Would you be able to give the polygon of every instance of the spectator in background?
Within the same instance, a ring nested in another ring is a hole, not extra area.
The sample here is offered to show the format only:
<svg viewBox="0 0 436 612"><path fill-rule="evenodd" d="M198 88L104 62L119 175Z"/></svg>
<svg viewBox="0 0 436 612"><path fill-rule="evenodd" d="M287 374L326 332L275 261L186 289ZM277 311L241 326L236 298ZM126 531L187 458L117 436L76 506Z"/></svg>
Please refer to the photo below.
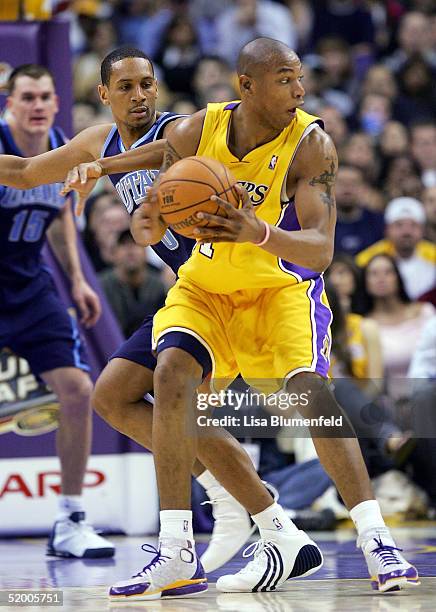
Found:
<svg viewBox="0 0 436 612"><path fill-rule="evenodd" d="M236 59L241 48L252 39L262 36L274 38L283 42L292 48L296 47L297 40L295 28L290 11L283 6L269 0L236 0L233 6L222 13L216 20L217 42L216 53L223 58L234 68Z"/></svg>
<svg viewBox="0 0 436 612"><path fill-rule="evenodd" d="M335 238L335 251L355 255L383 237L384 231L383 215L379 213L368 210L362 200L362 193L364 180L362 170L354 166L343 164L338 167L336 186L337 220Z"/></svg>
<svg viewBox="0 0 436 612"><path fill-rule="evenodd" d="M406 155L409 149L408 134L407 130L402 123L395 121L388 121L385 125L380 137L378 144L379 144L379 151L385 165L388 160L389 160L400 155Z"/></svg>
<svg viewBox="0 0 436 612"><path fill-rule="evenodd" d="M314 17L314 23L312 33L313 43L327 36L337 36L343 38L352 48L354 57L364 57L372 53L374 38L374 26L371 14L362 3L357 3L353 0L317 0L315 4Z"/></svg>
<svg viewBox="0 0 436 612"><path fill-rule="evenodd" d="M394 73L398 74L410 58L418 54L430 65L432 69L436 68L436 54L434 49L432 49L431 22L429 18L423 13L416 11L406 13L402 16L397 36L398 48L387 58L385 63Z"/></svg>
<svg viewBox="0 0 436 612"><path fill-rule="evenodd" d="M113 265L114 249L116 239L119 233L129 227L130 223L130 219L124 207L119 201L115 193L107 192L103 192L90 201L87 226L85 232L84 241L95 270L99 272Z"/></svg>
<svg viewBox="0 0 436 612"><path fill-rule="evenodd" d="M420 118L432 120L430 119L435 116L436 101L435 86L435 75L428 64L421 56L417 55L412 57L405 62L398 76L399 87L400 91L399 105L402 112L396 116L407 125Z"/></svg>
<svg viewBox="0 0 436 612"><path fill-rule="evenodd" d="M155 60L162 69L164 81L171 91L177 93L189 94L191 91L191 85L195 71L196 66L201 56L201 52L195 28L188 16L179 14L174 16L168 25L162 36L160 46L155 55Z"/></svg>
<svg viewBox="0 0 436 612"><path fill-rule="evenodd" d="M198 109L194 102L188 97L176 97L168 108L168 111L183 115L189 115L195 113Z"/></svg>
<svg viewBox="0 0 436 612"><path fill-rule="evenodd" d="M408 398L413 391L406 379L402 385L400 379L405 379L423 327L428 319L434 315L435 309L431 304L411 301L406 291L404 282L394 259L386 254L380 254L371 258L364 269L364 289L365 295L364 312L378 323L382 347L383 360L388 393L391 398L397 400Z"/></svg>
<svg viewBox="0 0 436 612"><path fill-rule="evenodd" d="M93 29L92 33L88 39L88 47L85 53L76 60L74 67L74 95L76 100L98 104L100 102L97 91L96 86L100 81L100 67L102 59L117 45L117 34L111 21L95 19L93 22Z"/></svg>
<svg viewBox="0 0 436 612"><path fill-rule="evenodd" d="M426 188L423 192L422 196L422 200L426 216L425 235L425 239L436 245L436 184L435 186Z"/></svg>
<svg viewBox="0 0 436 612"><path fill-rule="evenodd" d="M335 106L325 105L320 107L317 114L323 119L325 127L325 131L331 136L337 149L340 151L348 140L349 134L347 124L342 115ZM306 79L303 84L306 88ZM305 105L306 103L306 95L305 97Z"/></svg>
<svg viewBox="0 0 436 612"><path fill-rule="evenodd" d="M385 196L388 201L403 196L419 198L422 190L422 184L419 175L419 168L409 154L401 154L388 159L383 160L384 166L381 172L380 180Z"/></svg>
<svg viewBox="0 0 436 612"><path fill-rule="evenodd" d="M376 153L373 139L369 134L362 132L356 132L351 134L347 142L344 147L342 156L343 162L360 168L363 173L365 181L371 184L375 183L379 173L379 162Z"/></svg>
<svg viewBox="0 0 436 612"><path fill-rule="evenodd" d="M353 93L355 85L351 52L350 46L341 38L331 38L325 38L320 40L317 46L317 51L322 69L321 80L323 91L323 98L327 103L336 107L341 113L347 117L351 115L354 107L353 98Z"/></svg>
<svg viewBox="0 0 436 612"><path fill-rule="evenodd" d="M407 294L410 298L415 299L434 288L436 283L436 245L424 240L425 213L422 204L417 200L407 197L393 199L388 205L385 212L385 234L386 238L374 244L357 255L356 260L359 266L365 267L377 255L384 254L394 257L400 271L403 282L406 288Z"/></svg>
<svg viewBox="0 0 436 612"><path fill-rule="evenodd" d="M333 259L332 263L327 271L327 279L335 291L335 299L339 300L339 305L344 321L342 332L345 338L348 358L342 362L346 373L360 379L381 379L383 375L383 364L381 350L381 344L377 325L369 318L365 318L355 312L360 307L359 300L361 296L362 286L361 271L350 256L343 254L336 254ZM339 337L332 342L340 353L341 338Z"/></svg>
<svg viewBox="0 0 436 612"><path fill-rule="evenodd" d="M146 249L136 244L129 230L125 229L118 235L113 251L113 268L102 272L99 276L101 284L114 313L126 337L130 336L138 328L145 317L153 314L164 305L166 294L166 289L160 278L159 273L147 265Z"/></svg>
<svg viewBox="0 0 436 612"><path fill-rule="evenodd" d="M381 135L386 124L392 118L392 106L389 98L380 94L371 93L364 96L361 101L359 113L359 126L362 131L375 139Z"/></svg>
<svg viewBox="0 0 436 612"><path fill-rule="evenodd" d="M161 36L165 28L169 22L173 14L170 8L162 7L162 2L159 0L128 0L124 2L117 3L118 7L116 18L120 39L124 44L133 46L142 50L151 57L154 57L155 52Z"/></svg>
<svg viewBox="0 0 436 612"><path fill-rule="evenodd" d="M195 104L198 108L202 108L206 106L210 88L220 85L231 85L231 71L227 63L221 57L211 55L209 56L204 56L198 63L196 67L192 83Z"/></svg>
<svg viewBox="0 0 436 612"><path fill-rule="evenodd" d="M421 175L422 184L426 187L436 186L436 121L425 121L416 123L411 126L411 149L413 157L418 165Z"/></svg>

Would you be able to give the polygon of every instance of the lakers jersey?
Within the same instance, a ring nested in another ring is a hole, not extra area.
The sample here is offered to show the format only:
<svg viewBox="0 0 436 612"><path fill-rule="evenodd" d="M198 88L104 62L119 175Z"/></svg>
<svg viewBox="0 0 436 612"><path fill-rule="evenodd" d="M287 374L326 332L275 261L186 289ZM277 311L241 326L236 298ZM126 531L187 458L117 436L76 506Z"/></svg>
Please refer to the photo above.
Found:
<svg viewBox="0 0 436 612"><path fill-rule="evenodd" d="M319 119L297 109L295 118L275 139L252 150L241 161L231 153L227 144L228 129L232 113L240 102L208 104L197 155L218 159L227 166L239 183L247 190L257 216L268 223L289 231L301 229L297 218L294 201L286 198L286 179L288 171L300 143L316 123L322 124ZM319 277L319 273L296 265L271 254L251 243L218 243L195 246L192 257L179 269L179 278L186 278L208 292L226 294L245 289L259 289L292 284Z"/></svg>

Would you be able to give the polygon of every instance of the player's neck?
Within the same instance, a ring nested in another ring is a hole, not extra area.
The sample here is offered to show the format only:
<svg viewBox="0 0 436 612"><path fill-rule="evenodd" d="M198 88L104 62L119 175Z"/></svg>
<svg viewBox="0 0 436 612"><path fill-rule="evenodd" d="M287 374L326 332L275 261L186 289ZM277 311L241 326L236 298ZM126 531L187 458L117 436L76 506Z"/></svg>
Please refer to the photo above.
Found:
<svg viewBox="0 0 436 612"><path fill-rule="evenodd" d="M12 122L8 123L8 124L15 143L25 158L26 157L32 157L47 152L50 148L48 131L40 134L31 134L19 128Z"/></svg>
<svg viewBox="0 0 436 612"><path fill-rule="evenodd" d="M275 139L279 134L281 130L274 129L269 126L261 126L257 117L251 115L246 108L242 108L242 103L232 114L228 138L228 145L231 151L240 159L254 149Z"/></svg>
<svg viewBox="0 0 436 612"><path fill-rule="evenodd" d="M125 124L117 124L117 128L121 138L123 144L126 149L130 149L133 144L147 133L157 120L158 114L156 113L154 117L147 125L136 128L132 128Z"/></svg>

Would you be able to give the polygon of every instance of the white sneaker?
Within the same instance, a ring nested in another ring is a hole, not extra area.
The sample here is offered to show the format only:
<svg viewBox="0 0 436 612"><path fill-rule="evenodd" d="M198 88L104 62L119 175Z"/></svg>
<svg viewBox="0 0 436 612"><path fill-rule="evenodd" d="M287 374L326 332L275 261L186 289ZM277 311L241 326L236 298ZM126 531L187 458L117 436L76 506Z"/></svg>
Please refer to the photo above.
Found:
<svg viewBox="0 0 436 612"><path fill-rule="evenodd" d="M243 569L233 575L226 575L219 578L216 585L217 590L224 592L248 592L273 591L287 580L293 578L308 576L320 569L323 563L323 557L319 548L309 537L306 533L300 530L295 534L279 534L271 529L271 537L267 539L262 539L252 544L244 550L243 556L248 557L254 554L254 559L247 564Z"/></svg>
<svg viewBox="0 0 436 612"><path fill-rule="evenodd" d="M416 568L406 561L400 553L401 549L397 548L387 528L381 528L363 533L358 539L357 544L362 549L368 568L372 588L381 592L396 591L411 586L416 586L420 584L418 573Z"/></svg>
<svg viewBox="0 0 436 612"><path fill-rule="evenodd" d="M114 584L109 591L109 598L113 601L131 601L154 600L162 598L190 597L206 591L208 586L204 571L195 551L194 541L165 538L161 541L159 551L154 546L146 544L142 546L143 551L155 554L151 562L130 579Z"/></svg>
<svg viewBox="0 0 436 612"><path fill-rule="evenodd" d="M212 504L212 511L214 519L214 525L210 541L208 547L201 557L201 562L206 573L214 571L229 561L240 549L247 541L257 528L257 525L252 525L249 513L245 509L245 508L220 485L211 487L206 492L210 500L202 503L205 504Z"/></svg>
<svg viewBox="0 0 436 612"><path fill-rule="evenodd" d="M114 545L109 541L96 533L92 526L85 522L85 512L73 512L69 517L55 522L48 542L47 551L47 555L63 557L91 558L112 557L115 551Z"/></svg>

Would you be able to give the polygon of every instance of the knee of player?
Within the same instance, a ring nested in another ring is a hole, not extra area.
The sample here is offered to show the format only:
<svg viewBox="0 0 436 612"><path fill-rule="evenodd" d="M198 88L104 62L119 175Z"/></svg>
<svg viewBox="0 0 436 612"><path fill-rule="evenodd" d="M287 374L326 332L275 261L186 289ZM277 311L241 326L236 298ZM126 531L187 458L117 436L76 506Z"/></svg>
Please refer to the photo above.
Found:
<svg viewBox="0 0 436 612"><path fill-rule="evenodd" d="M100 416L106 420L110 420L117 406L116 398L113 393L103 380L98 379L92 392L91 399L91 406Z"/></svg>
<svg viewBox="0 0 436 612"><path fill-rule="evenodd" d="M154 374L154 388L161 387L167 390L179 390L189 388L194 392L195 388L201 383L202 377L202 367L193 356L183 350L170 348L163 351L159 354L156 368Z"/></svg>
<svg viewBox="0 0 436 612"><path fill-rule="evenodd" d="M76 374L70 377L61 383L58 390L58 396L62 407L67 408L70 406L75 407L83 407L83 409L90 409L90 402L93 386L90 377L84 372L78 370Z"/></svg>

